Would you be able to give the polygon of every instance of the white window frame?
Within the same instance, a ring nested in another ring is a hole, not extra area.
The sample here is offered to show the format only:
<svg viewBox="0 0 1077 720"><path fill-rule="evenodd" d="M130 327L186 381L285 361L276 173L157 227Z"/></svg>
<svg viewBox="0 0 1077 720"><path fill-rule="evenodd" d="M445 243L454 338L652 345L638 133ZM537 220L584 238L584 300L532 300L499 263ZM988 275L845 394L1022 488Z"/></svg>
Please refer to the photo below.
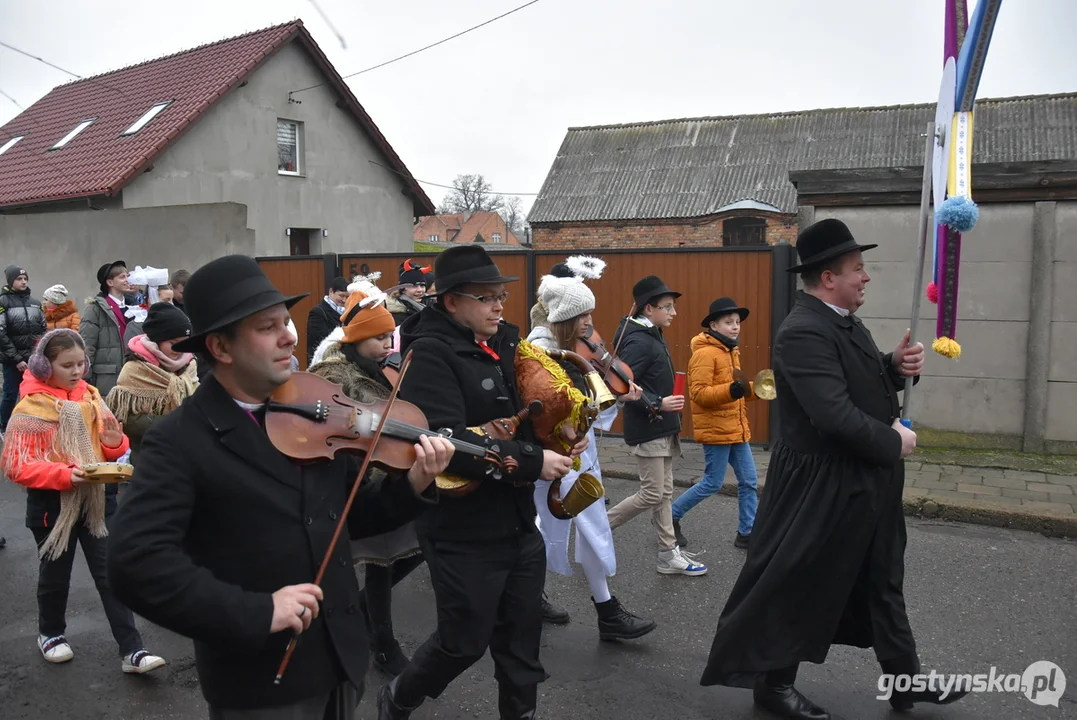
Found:
<svg viewBox="0 0 1077 720"><path fill-rule="evenodd" d="M428 236L427 241L430 242L435 242L435 243L440 241L440 236L437 234L432 234Z"/></svg>
<svg viewBox="0 0 1077 720"><path fill-rule="evenodd" d="M493 244L501 244L502 236L500 232L494 232L491 237Z"/></svg>
<svg viewBox="0 0 1077 720"><path fill-rule="evenodd" d="M59 150L66 146L98 119L97 117L83 119L67 134L53 145L49 150Z"/></svg>
<svg viewBox="0 0 1077 720"><path fill-rule="evenodd" d="M15 145L25 137L25 135L16 135L8 140L2 145L0 145L0 155L4 154L4 153Z"/></svg>
<svg viewBox="0 0 1077 720"><path fill-rule="evenodd" d="M284 118L277 118L277 124L278 174L288 176L302 176L304 171L303 152L303 122ZM281 169L279 165L280 161L279 148L279 134L281 124L290 124L294 126L295 130L295 148L296 168L294 171Z"/></svg>
<svg viewBox="0 0 1077 720"><path fill-rule="evenodd" d="M173 100L156 103L150 108L125 130L121 134L121 136L128 136L136 134L173 103Z"/></svg>

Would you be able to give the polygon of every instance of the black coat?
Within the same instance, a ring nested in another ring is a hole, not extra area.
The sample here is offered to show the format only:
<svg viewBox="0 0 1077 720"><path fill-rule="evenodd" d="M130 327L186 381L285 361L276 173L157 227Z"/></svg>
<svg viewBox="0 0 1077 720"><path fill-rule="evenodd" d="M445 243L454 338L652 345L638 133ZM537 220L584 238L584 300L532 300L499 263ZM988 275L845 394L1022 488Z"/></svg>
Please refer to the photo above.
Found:
<svg viewBox="0 0 1077 720"><path fill-rule="evenodd" d="M750 687L756 673L805 661L823 663L832 643L873 648L882 660L914 650L902 593L905 528L902 501L904 474L900 436L890 425L899 415L898 391L904 388L904 378L891 367L891 354L882 354L859 319L843 317L817 299L802 292L777 334L773 353L781 436L774 448L745 564L722 613L701 683Z"/></svg>
<svg viewBox="0 0 1077 720"><path fill-rule="evenodd" d="M272 683L290 637L288 632L269 634L273 612L272 593L284 586L313 582L360 464L352 455L300 465L289 460L271 444L266 434L211 375L182 406L153 425L144 438L139 462L110 528L108 567L112 590L123 603L150 621L194 640L196 665L203 694L210 704L228 708L251 708L289 704L331 690L347 678L360 687L368 665L368 640L359 603L360 595L346 536L340 539L321 585L324 595L319 616L303 634L279 687ZM403 474L362 485L347 524L352 538L376 535L403 525L431 504L416 496Z"/></svg>
<svg viewBox="0 0 1077 720"><path fill-rule="evenodd" d="M7 365L14 366L21 362L27 362L37 342L47 331L46 318L40 300L32 297L29 288L22 291L15 291L6 286L0 292L0 361Z"/></svg>
<svg viewBox="0 0 1077 720"><path fill-rule="evenodd" d="M614 336L612 348L616 346L618 358L630 366L633 372L635 383L643 389L643 395L640 400L629 402L624 405L623 430L626 444L633 446L649 441L680 434L681 428L681 414L674 412L661 412L660 407L662 398L673 394L674 385L674 365L661 329L653 326L649 327L625 318L621 322ZM624 340L619 340L622 333L626 334Z"/></svg>
<svg viewBox="0 0 1077 720"><path fill-rule="evenodd" d="M323 299L309 311L307 322L307 355L308 365L312 360L314 353L321 342L332 333L334 329L341 326L341 315Z"/></svg>
<svg viewBox="0 0 1077 720"><path fill-rule="evenodd" d="M514 472L495 479L485 474L486 462L456 451L447 472L482 482L478 489L463 498L442 497L437 507L424 514L416 523L417 532L432 538L461 541L491 541L537 531L534 521L536 514L532 483L540 476L543 460L542 448L535 443L530 423L525 421L514 441L493 441L468 429L498 418L510 417L523 408L515 385L514 358L520 339L518 327L505 321L488 345L501 357L497 362L475 342L473 333L450 318L445 312L435 306L410 317L400 329L403 355L415 350L398 395L422 409L432 429L450 428L454 438L480 445L497 444L503 457L515 457L520 467Z"/></svg>

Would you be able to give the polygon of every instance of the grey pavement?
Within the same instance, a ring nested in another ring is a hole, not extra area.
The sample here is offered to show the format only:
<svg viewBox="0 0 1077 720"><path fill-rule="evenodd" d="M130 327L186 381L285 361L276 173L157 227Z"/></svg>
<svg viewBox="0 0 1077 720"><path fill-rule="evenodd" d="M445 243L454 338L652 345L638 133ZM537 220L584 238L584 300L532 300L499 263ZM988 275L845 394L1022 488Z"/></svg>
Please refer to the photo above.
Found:
<svg viewBox="0 0 1077 720"><path fill-rule="evenodd" d="M684 530L711 572L699 578L661 576L655 572L655 538L647 517L640 517L617 530L618 573L610 582L612 591L634 612L659 619L659 629L641 640L619 644L599 643L584 577L547 576L551 598L571 611L572 623L544 630L541 659L552 677L540 687L540 718L551 720L710 720L761 720L770 716L753 709L749 691L698 686L716 621L745 555L731 545L736 525L736 499L719 495L700 504L684 520ZM910 717L924 720L1049 719L1077 716L1077 609L1073 581L1077 573L1077 543L1028 532L909 518L906 586L907 605L925 669L970 673L1021 673L1033 661L1048 660L1059 665L1070 681L1058 708L1036 706L1019 693L979 694L944 708L919 707ZM76 652L73 662L55 666L45 663L36 647L36 559L31 535L23 526L25 494L16 485L0 483L0 529L10 542L0 553L0 597L0 716L5 720L59 717L69 720L157 720L206 717L189 641L139 620L148 646L168 658L169 666L147 677L124 676L95 590L81 559L76 561L68 615L68 636ZM835 647L824 664L803 666L798 686L843 720L883 720L895 716L875 696L879 670L870 651ZM436 701L429 701L412 716L417 720L464 720L496 718L496 687L488 655L466 672ZM434 628L435 606L425 565L399 585L393 596L397 633L409 655ZM360 717L375 718L372 696L384 678L371 671ZM615 503L636 489L632 482L610 479L607 490Z"/></svg>
<svg viewBox="0 0 1077 720"><path fill-rule="evenodd" d="M908 513L1006 527L1019 527L1061 537L1077 537L1077 477L1019 470L927 464L906 461L905 505ZM613 435L599 438L600 461L604 475L626 479L638 479L635 459L621 438ZM675 485L688 488L702 477L705 465L702 445L691 442L682 442L682 455L674 464ZM770 453L758 447L752 446L761 488L764 484ZM736 480L731 468L726 467L723 494L736 495Z"/></svg>

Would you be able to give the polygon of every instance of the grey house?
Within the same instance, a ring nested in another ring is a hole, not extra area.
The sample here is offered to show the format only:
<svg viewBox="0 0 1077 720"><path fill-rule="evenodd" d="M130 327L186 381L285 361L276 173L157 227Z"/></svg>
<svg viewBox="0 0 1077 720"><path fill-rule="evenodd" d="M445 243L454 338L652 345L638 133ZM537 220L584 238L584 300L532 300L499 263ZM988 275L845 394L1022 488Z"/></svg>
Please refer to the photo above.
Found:
<svg viewBox="0 0 1077 720"><path fill-rule="evenodd" d="M432 214L435 207L304 27L298 20L58 87L0 129L0 254L29 268L36 289L62 281L78 302L96 290L95 268L110 260L160 267L193 269L220 254L305 255L333 252L411 251L411 230L417 217Z"/></svg>

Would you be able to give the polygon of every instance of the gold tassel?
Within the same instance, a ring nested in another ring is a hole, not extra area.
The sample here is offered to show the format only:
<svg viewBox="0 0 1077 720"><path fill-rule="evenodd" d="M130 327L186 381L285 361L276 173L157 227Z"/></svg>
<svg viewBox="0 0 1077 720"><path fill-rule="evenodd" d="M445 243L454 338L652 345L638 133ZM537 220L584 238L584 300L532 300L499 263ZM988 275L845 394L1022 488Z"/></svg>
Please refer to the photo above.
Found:
<svg viewBox="0 0 1077 720"><path fill-rule="evenodd" d="M956 340L946 337L940 337L935 339L932 345L932 349L937 353L951 359L957 359L961 354L961 347Z"/></svg>

